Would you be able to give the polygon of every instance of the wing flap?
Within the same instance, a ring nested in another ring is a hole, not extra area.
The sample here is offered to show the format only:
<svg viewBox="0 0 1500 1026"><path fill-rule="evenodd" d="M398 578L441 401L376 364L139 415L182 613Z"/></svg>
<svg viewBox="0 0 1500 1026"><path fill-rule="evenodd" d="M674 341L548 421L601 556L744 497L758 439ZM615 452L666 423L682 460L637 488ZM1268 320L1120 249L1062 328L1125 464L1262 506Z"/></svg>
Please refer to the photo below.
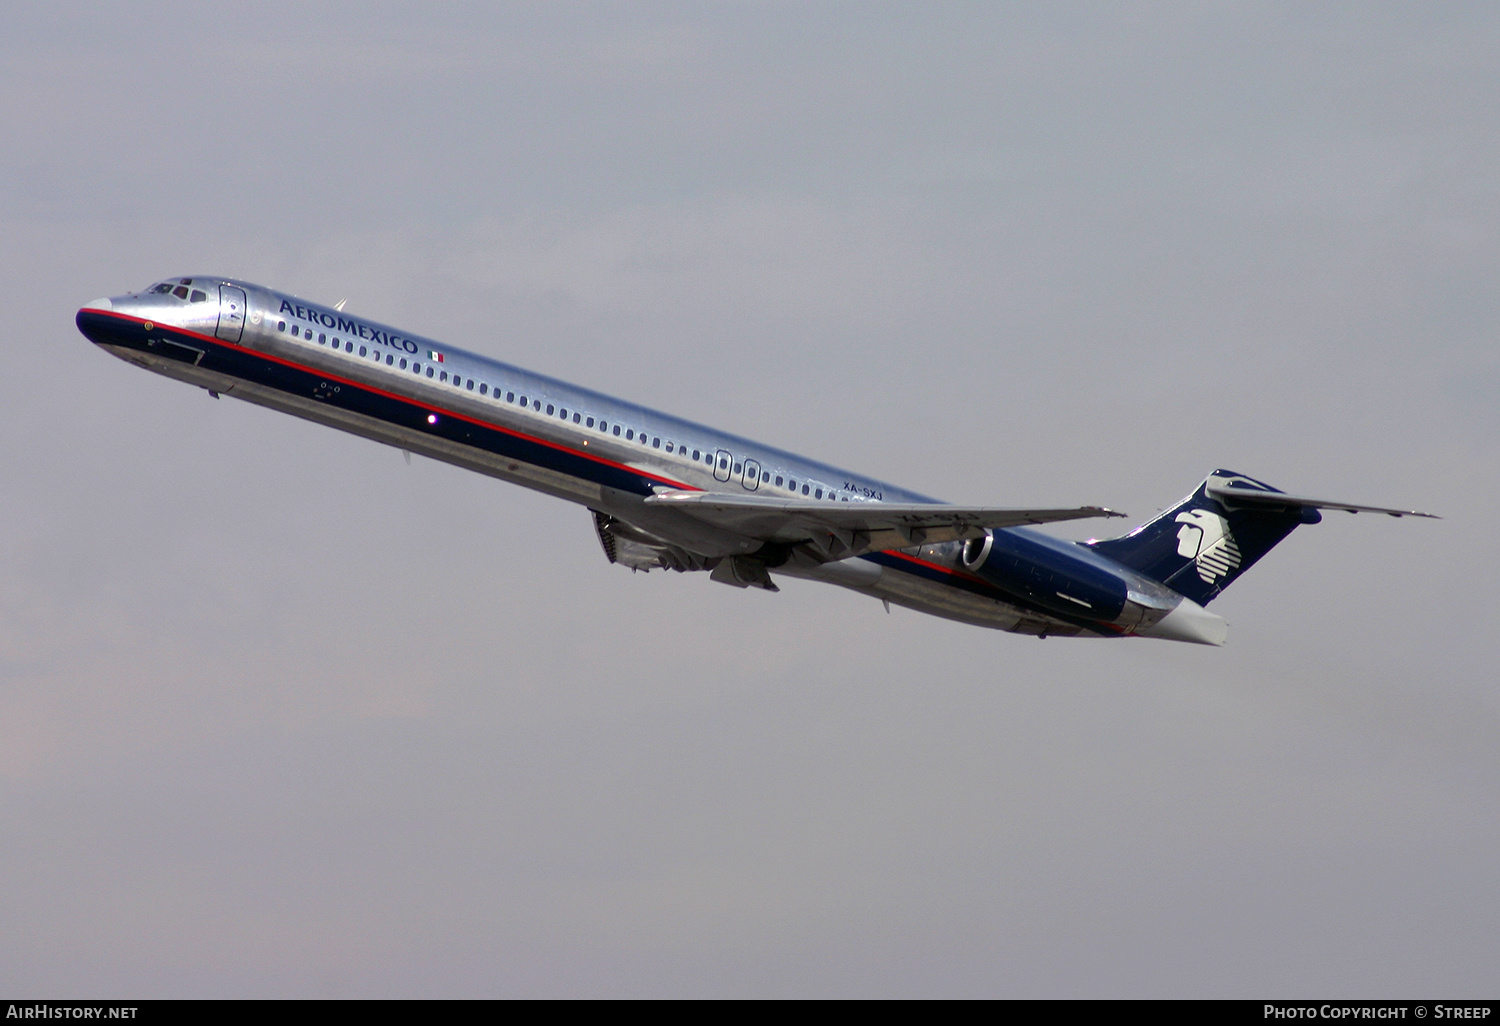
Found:
<svg viewBox="0 0 1500 1026"><path fill-rule="evenodd" d="M981 537L987 529L1100 517L1116 517L1125 515L1100 506L1027 509L955 506L935 503L834 502L679 490L661 492L644 500L648 504L674 509L727 530L777 543L811 542L835 559L863 553Z"/></svg>

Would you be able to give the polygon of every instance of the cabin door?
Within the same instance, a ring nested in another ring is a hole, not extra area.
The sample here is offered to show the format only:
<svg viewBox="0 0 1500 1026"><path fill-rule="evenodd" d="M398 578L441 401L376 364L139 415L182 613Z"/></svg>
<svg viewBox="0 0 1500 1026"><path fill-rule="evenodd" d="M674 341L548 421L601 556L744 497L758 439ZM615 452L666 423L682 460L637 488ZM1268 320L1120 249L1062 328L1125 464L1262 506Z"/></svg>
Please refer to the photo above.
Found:
<svg viewBox="0 0 1500 1026"><path fill-rule="evenodd" d="M236 343L241 340L245 320L246 294L242 289L229 285L221 285L219 289L220 297L220 309L216 333L217 338Z"/></svg>

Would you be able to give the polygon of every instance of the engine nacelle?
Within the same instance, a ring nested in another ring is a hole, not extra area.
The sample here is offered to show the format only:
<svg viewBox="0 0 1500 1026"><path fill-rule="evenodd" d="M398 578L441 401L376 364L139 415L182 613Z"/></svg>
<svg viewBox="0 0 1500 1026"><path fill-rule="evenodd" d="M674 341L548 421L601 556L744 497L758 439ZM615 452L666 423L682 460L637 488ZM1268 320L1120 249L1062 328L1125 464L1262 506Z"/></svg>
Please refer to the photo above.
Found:
<svg viewBox="0 0 1500 1026"><path fill-rule="evenodd" d="M1073 543L1049 538L1044 540L1013 530L987 531L984 537L967 540L962 548L962 562L966 569L1008 594L1040 608L1075 619L1114 623L1120 620L1129 594L1126 580L1095 563L1087 553L1074 554L1065 548Z"/></svg>

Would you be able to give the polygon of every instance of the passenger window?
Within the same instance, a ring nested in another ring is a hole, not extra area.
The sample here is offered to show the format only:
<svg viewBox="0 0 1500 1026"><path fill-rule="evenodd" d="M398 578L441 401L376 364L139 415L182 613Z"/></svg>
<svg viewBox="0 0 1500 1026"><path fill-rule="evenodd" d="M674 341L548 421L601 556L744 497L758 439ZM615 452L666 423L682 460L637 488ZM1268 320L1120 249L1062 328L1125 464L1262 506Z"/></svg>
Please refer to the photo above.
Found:
<svg viewBox="0 0 1500 1026"><path fill-rule="evenodd" d="M701 457L700 451L695 448L692 452L692 459L697 462Z"/></svg>
<svg viewBox="0 0 1500 1026"><path fill-rule="evenodd" d="M466 379L466 390L472 391L474 387L474 383L473 379ZM480 394L483 394L482 390Z"/></svg>
<svg viewBox="0 0 1500 1026"><path fill-rule="evenodd" d="M612 430L614 436L618 437L621 433L621 429L619 425L615 425Z"/></svg>
<svg viewBox="0 0 1500 1026"><path fill-rule="evenodd" d="M554 413L554 409L553 404L547 404L546 412L549 416Z"/></svg>
<svg viewBox="0 0 1500 1026"><path fill-rule="evenodd" d="M658 437L652 440L652 444L653 448L661 448L661 439Z"/></svg>
<svg viewBox="0 0 1500 1026"><path fill-rule="evenodd" d="M802 495L807 495L809 491L809 487L805 484L801 488Z"/></svg>
<svg viewBox="0 0 1500 1026"><path fill-rule="evenodd" d="M367 347L363 346L359 346L359 356L362 358L367 356Z"/></svg>
<svg viewBox="0 0 1500 1026"><path fill-rule="evenodd" d="M560 418L566 420L568 417L568 411L565 409L561 409L558 414Z"/></svg>
<svg viewBox="0 0 1500 1026"><path fill-rule="evenodd" d="M626 433L627 440L634 440L634 434L633 429L629 429Z"/></svg>
<svg viewBox="0 0 1500 1026"><path fill-rule="evenodd" d="M432 378L434 375L434 371L432 367L428 366L425 371L427 378Z"/></svg>
<svg viewBox="0 0 1500 1026"><path fill-rule="evenodd" d="M591 428L595 427L595 418L589 416L586 421L586 427Z"/></svg>
<svg viewBox="0 0 1500 1026"><path fill-rule="evenodd" d="M741 463L736 462L733 467L733 474L738 475L742 472Z"/></svg>
<svg viewBox="0 0 1500 1026"><path fill-rule="evenodd" d="M407 360L403 357L399 362L399 369L403 370L403 371L407 369Z"/></svg>
<svg viewBox="0 0 1500 1026"><path fill-rule="evenodd" d="M515 400L515 394L512 392L508 392L506 397L506 401L513 403Z"/></svg>
<svg viewBox="0 0 1500 1026"><path fill-rule="evenodd" d="M668 441L665 446L666 452L671 453L673 452L673 442Z"/></svg>
<svg viewBox="0 0 1500 1026"><path fill-rule="evenodd" d="M526 396L522 395L520 398L520 404L524 407L529 406L529 401Z"/></svg>
<svg viewBox="0 0 1500 1026"><path fill-rule="evenodd" d="M286 328L286 321L278 321L277 330L280 332L284 332Z"/></svg>
<svg viewBox="0 0 1500 1026"><path fill-rule="evenodd" d="M487 384L481 383L479 387L479 391L481 396L487 395Z"/></svg>
<svg viewBox="0 0 1500 1026"><path fill-rule="evenodd" d="M818 488L815 493L815 498L819 499L823 499L823 492L821 488Z"/></svg>
<svg viewBox="0 0 1500 1026"><path fill-rule="evenodd" d="M580 423L581 419L580 415L576 411L572 416L572 420L574 424Z"/></svg>
<svg viewBox="0 0 1500 1026"><path fill-rule="evenodd" d="M346 342L344 346L346 352L352 353L354 349L354 346L352 342Z"/></svg>
<svg viewBox="0 0 1500 1026"><path fill-rule="evenodd" d="M775 482L777 487L781 487L783 478L778 475Z"/></svg>
<svg viewBox="0 0 1500 1026"><path fill-rule="evenodd" d="M319 333L317 340L320 345L325 344L326 342L326 337L323 333ZM335 338L334 344L337 346L338 342Z"/></svg>
<svg viewBox="0 0 1500 1026"><path fill-rule="evenodd" d="M390 355L385 355L385 362L387 366L392 366L394 362L394 358Z"/></svg>

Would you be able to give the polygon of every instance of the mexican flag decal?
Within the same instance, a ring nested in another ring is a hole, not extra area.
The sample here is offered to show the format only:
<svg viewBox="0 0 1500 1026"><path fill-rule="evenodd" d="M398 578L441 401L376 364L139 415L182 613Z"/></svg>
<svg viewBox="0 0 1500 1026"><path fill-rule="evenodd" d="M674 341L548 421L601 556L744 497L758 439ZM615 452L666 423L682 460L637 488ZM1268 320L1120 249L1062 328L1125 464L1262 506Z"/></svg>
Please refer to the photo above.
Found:
<svg viewBox="0 0 1500 1026"><path fill-rule="evenodd" d="M443 363L444 361L444 355L437 351L429 351L429 359L434 362Z"/></svg>

